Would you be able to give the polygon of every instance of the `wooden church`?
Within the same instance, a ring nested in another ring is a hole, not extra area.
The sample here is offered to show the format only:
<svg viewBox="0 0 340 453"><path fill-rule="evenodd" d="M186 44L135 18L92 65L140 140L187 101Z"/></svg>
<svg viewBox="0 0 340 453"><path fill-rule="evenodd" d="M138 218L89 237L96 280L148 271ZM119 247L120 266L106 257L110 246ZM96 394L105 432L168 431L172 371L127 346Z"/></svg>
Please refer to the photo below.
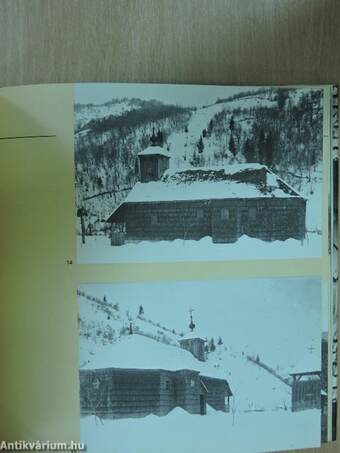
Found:
<svg viewBox="0 0 340 453"><path fill-rule="evenodd" d="M223 167L201 168L189 166L174 170L170 168L171 155L166 149L154 143L138 154L139 180L124 200L112 213L106 221L111 224L112 238L112 245L120 245L125 241L153 241L183 239L198 240L209 235L214 243L229 243L237 241L243 234L267 241L284 240L291 238L302 240L305 236L306 200L284 181L265 166L260 164L235 164ZM124 240L115 243L116 233L124 231Z"/></svg>
<svg viewBox="0 0 340 453"><path fill-rule="evenodd" d="M215 410L229 412L230 400L232 394L227 380L201 373L199 363L206 360L201 347L203 339L193 333L193 329L191 329L192 337L179 340L179 348L162 344L164 355L162 364L151 369L109 367L105 368L85 369L80 369L80 403L82 416L93 415L111 419L144 417L151 414L165 416L176 407L180 407L190 414L206 414L208 405ZM166 369L163 364L170 363L171 359L167 357L167 352L173 354L178 352L184 369ZM131 334L128 339L140 342L142 338L150 347L150 351L144 350L146 355L153 354L155 340L147 339L137 334ZM197 362L193 369L186 367L187 363L191 364ZM196 358L193 362L191 355ZM111 354L113 362L115 356Z"/></svg>

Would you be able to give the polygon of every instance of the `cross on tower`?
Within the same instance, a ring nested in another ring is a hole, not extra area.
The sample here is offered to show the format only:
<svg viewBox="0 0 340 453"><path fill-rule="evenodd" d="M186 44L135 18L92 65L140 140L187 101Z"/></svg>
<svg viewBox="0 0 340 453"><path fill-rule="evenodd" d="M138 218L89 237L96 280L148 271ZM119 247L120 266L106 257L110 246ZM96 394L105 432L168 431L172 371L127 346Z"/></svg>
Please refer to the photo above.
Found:
<svg viewBox="0 0 340 453"><path fill-rule="evenodd" d="M190 314L190 322L189 327L191 331L192 333L195 327L195 325L192 318L193 309L190 308L189 312Z"/></svg>
<svg viewBox="0 0 340 453"><path fill-rule="evenodd" d="M153 126L152 134L150 138L151 146L156 146L157 144L157 137L155 133L155 129Z"/></svg>
<svg viewBox="0 0 340 453"><path fill-rule="evenodd" d="M311 345L308 349L309 349L310 353L312 353L313 352L315 348Z"/></svg>

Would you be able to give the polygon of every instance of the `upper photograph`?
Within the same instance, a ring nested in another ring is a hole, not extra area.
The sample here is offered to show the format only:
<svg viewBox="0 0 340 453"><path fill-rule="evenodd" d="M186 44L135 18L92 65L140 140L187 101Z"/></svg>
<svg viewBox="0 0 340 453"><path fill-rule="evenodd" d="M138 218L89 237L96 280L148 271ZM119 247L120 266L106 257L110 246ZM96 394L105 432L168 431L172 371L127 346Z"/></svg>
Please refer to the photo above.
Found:
<svg viewBox="0 0 340 453"><path fill-rule="evenodd" d="M321 257L322 248L323 148L323 89L318 87L250 87L138 84L75 84L74 128L77 258L78 263L201 261L253 259L281 259Z"/></svg>

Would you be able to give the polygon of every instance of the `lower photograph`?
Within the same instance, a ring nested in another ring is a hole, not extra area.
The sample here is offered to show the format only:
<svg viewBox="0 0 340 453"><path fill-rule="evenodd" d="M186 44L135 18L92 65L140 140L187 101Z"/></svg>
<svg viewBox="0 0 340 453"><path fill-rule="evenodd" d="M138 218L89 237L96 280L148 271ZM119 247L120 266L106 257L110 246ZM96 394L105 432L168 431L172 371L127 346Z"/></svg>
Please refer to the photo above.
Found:
<svg viewBox="0 0 340 453"><path fill-rule="evenodd" d="M109 284L83 284L77 290L78 304L80 418L81 441L87 443L87 452L144 453L201 453L209 451L262 452L318 447L327 437L328 354L327 309L322 302L322 284L320 278L285 278L194 281L148 282Z"/></svg>

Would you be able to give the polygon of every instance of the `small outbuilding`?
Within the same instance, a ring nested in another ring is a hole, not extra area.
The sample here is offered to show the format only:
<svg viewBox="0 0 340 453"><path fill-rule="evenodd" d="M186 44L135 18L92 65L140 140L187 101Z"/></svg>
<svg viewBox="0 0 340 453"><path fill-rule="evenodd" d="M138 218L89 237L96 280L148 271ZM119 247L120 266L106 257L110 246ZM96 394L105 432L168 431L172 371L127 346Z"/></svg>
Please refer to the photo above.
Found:
<svg viewBox="0 0 340 453"><path fill-rule="evenodd" d="M310 363L306 363L295 370L289 374L292 376L292 406L291 404L292 411L298 411L316 408L317 409L321 409L321 366L319 370L318 367L309 360Z"/></svg>

